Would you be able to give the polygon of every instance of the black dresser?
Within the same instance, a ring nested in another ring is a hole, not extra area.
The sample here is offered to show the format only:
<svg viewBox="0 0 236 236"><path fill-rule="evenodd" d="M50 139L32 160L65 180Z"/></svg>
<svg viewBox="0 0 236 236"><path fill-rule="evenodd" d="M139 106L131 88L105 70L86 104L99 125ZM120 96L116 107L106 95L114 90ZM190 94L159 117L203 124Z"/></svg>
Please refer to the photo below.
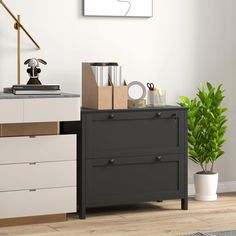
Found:
<svg viewBox="0 0 236 236"><path fill-rule="evenodd" d="M169 106L164 107L126 110L108 110L102 111L82 109L81 122L76 122L62 123L61 131L66 133L77 132L78 136L78 200L79 214L82 219L86 217L86 208L111 205L126 204L148 201L159 201L169 199L181 199L181 208L186 211L188 207L187 180L187 110L181 107Z"/></svg>

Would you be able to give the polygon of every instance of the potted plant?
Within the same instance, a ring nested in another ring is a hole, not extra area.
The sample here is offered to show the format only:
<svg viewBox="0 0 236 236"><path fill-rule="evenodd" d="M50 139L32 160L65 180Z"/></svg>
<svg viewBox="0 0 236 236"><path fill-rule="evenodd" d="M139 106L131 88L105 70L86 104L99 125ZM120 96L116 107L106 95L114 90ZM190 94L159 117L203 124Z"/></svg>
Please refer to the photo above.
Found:
<svg viewBox="0 0 236 236"><path fill-rule="evenodd" d="M218 182L218 174L214 170L214 164L217 159L221 157L224 153L222 146L225 141L225 134L227 127L225 124L227 120L225 114L227 108L223 108L221 104L224 98L222 84L215 88L207 81L206 86L202 85L198 89L197 97L191 100L184 96L179 97L181 101L180 105L184 107L188 108L188 148L189 158L195 163L200 165L201 171L194 174L194 182L196 194L195 199L205 201L213 201L217 199L217 194L216 194Z"/></svg>

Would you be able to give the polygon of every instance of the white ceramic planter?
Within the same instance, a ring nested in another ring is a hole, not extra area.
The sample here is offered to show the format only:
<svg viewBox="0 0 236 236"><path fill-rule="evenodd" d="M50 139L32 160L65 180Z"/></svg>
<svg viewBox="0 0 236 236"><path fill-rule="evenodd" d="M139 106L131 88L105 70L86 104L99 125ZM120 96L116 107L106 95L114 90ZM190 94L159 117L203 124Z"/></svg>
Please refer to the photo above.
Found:
<svg viewBox="0 0 236 236"><path fill-rule="evenodd" d="M195 191L196 193L195 198L196 200L205 201L213 201L217 200L217 196L216 191L217 193L218 179L218 173L207 175L203 174L199 174L195 173L194 176L194 181Z"/></svg>

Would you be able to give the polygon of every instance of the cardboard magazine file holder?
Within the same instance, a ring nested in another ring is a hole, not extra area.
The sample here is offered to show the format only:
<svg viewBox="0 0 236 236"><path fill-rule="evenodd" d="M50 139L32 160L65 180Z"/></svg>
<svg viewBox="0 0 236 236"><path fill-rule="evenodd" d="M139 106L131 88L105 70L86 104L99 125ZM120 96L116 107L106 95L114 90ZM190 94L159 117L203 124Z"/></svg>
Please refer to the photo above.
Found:
<svg viewBox="0 0 236 236"><path fill-rule="evenodd" d="M82 63L82 107L85 108L96 109L101 110L108 109L112 109L112 84L111 86L110 82L108 86L98 86L93 72L90 63Z"/></svg>
<svg viewBox="0 0 236 236"><path fill-rule="evenodd" d="M113 109L128 109L128 87L125 81L123 86L114 86L113 84Z"/></svg>

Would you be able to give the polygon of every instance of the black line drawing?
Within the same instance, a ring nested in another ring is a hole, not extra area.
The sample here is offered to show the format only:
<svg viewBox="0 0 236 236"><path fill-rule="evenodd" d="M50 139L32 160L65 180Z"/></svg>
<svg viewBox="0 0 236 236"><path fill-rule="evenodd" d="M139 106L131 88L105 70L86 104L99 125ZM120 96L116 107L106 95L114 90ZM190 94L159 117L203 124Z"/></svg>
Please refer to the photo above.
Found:
<svg viewBox="0 0 236 236"><path fill-rule="evenodd" d="M124 4L124 2L129 4L129 7L127 11L124 16L128 16L127 15L129 12L132 6L130 2L131 1L123 0L116 0L119 2L123 2Z"/></svg>

